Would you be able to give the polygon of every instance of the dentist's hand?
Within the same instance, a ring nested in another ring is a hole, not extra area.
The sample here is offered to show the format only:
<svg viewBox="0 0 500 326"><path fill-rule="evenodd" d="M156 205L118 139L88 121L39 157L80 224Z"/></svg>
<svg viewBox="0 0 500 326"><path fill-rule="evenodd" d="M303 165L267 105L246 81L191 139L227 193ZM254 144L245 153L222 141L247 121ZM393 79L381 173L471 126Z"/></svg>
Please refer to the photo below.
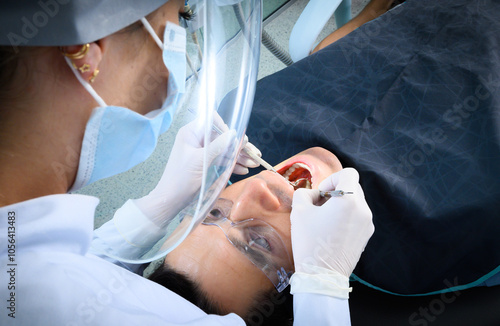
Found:
<svg viewBox="0 0 500 326"><path fill-rule="evenodd" d="M229 148L237 146L235 131L226 131L219 135L217 132L213 132L209 140L205 141L204 135L205 131L204 125L196 120L182 127L178 132L167 163L161 178L155 188L147 195L138 199L131 199L115 212L112 223L106 223L106 227L100 229L98 237L105 238L106 246L112 245L114 251L125 257L137 257L143 254L165 235L165 226L183 209L190 203L194 195L199 191L202 182L204 154L206 150L210 162Z"/></svg>
<svg viewBox="0 0 500 326"><path fill-rule="evenodd" d="M204 128L195 120L180 128L176 136L175 141L163 174L157 186L147 195L141 198L133 200L135 204L151 221L160 226L162 221L174 216L192 200L192 196L200 189L203 173L203 159L204 151L208 150L208 162L210 162L218 156L226 151L230 146L234 146L236 131L225 128L224 132L220 135L213 131L211 137L209 144L204 145ZM221 123L222 119L218 116L214 118L221 119L216 123Z"/></svg>
<svg viewBox="0 0 500 326"><path fill-rule="evenodd" d="M233 170L233 174L244 175L249 173L249 168L257 168L260 164L256 162L246 153L243 150L239 153L236 164ZM253 152L257 156L261 157L262 155L259 149L252 144L253 143L248 142L248 138L245 134L243 146L241 147L246 149Z"/></svg>
<svg viewBox="0 0 500 326"><path fill-rule="evenodd" d="M233 174L244 175L249 173L249 168L254 168L259 166L259 163L255 162L251 157L242 150L238 153L237 161L233 170ZM253 143L248 142L248 137L245 135L243 140L242 149L245 148L253 153L261 158L262 155L259 149L252 144ZM226 132L228 129L227 125L226 125L217 113L214 113L214 123L221 131Z"/></svg>
<svg viewBox="0 0 500 326"><path fill-rule="evenodd" d="M348 279L359 259L369 239L375 230L372 221L372 214L365 200L362 188L359 184L359 175L357 171L351 168L346 168L326 178L319 186L318 190L299 189L294 193L291 217L291 226L292 246L296 272L291 279L292 293L306 292L323 294L346 298L349 292ZM338 197L333 197L320 206L316 205L324 199L318 194L320 190L326 191L335 189L353 193Z"/></svg>

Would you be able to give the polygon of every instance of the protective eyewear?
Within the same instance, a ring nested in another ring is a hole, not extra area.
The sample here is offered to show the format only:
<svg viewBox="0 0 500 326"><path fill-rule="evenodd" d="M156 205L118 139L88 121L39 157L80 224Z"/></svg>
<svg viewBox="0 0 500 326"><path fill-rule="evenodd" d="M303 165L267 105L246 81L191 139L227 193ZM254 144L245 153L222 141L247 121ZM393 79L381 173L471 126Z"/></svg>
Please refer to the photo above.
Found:
<svg viewBox="0 0 500 326"><path fill-rule="evenodd" d="M221 198L216 201L214 206L202 224L216 226L223 231L229 242L242 253L271 280L278 292L281 292L288 286L290 277L293 273L293 264L289 256L285 245L281 238L275 229L267 223L259 219L252 218L236 222L229 220L231 209L233 202L230 200Z"/></svg>

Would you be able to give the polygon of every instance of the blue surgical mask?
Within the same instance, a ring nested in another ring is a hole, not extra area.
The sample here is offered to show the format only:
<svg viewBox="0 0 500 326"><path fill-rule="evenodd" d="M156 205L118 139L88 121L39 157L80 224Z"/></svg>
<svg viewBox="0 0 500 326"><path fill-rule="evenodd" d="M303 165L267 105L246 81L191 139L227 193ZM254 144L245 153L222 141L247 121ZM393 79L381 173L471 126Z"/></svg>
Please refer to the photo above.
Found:
<svg viewBox="0 0 500 326"><path fill-rule="evenodd" d="M163 44L158 38L147 21L143 20L147 29L162 49L164 62L169 72L167 97L160 109L151 112L144 116L127 108L107 105L87 82L83 80L77 71L73 70L79 81L96 100L100 106L93 110L85 131L76 179L70 191L74 191L94 182L126 171L147 159L152 153L156 147L159 136L169 128L185 87L186 65L186 31L180 26L167 22ZM68 64L72 66L68 59Z"/></svg>

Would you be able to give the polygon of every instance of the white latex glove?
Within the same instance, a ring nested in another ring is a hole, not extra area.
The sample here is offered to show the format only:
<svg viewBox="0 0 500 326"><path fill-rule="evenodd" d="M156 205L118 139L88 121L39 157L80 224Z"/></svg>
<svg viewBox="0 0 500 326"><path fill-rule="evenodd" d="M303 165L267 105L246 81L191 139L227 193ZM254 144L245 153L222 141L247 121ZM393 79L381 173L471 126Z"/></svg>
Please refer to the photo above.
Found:
<svg viewBox="0 0 500 326"><path fill-rule="evenodd" d="M218 114L214 112L214 123L216 127L212 132L208 144L204 143L205 127L196 120L182 127L178 132L164 172L157 185L148 195L138 199L130 199L119 209L115 212L113 220L101 227L94 241L105 248L112 247L114 252L124 257L136 257L140 256L165 235L164 227L192 200L192 196L199 190L202 182L204 151L208 150L208 162L212 162L216 157L226 152L228 148L237 146L235 130L230 131ZM248 166L259 166L254 160L248 161L247 155L240 155L234 171L241 174L248 173ZM244 144L258 154L261 154L254 146L247 142L247 138L245 136Z"/></svg>
<svg viewBox="0 0 500 326"><path fill-rule="evenodd" d="M147 195L141 198L133 200L136 206L152 221L157 225L161 226L162 221L174 216L190 202L192 197L199 189L201 185L203 173L203 154L205 150L203 141L204 135L204 128L199 128L196 120L182 127L176 135L175 141L162 177L156 187ZM228 130L226 126L221 135L212 132L210 143L206 145L208 152L208 162L210 162L219 155L225 152L227 148L234 145L236 133L234 130ZM219 119L217 123L223 123L221 118L217 116L213 119Z"/></svg>
<svg viewBox="0 0 500 326"><path fill-rule="evenodd" d="M239 154L236 164L233 170L234 174L244 175L249 173L249 168L257 168L260 164L256 162L246 153L242 150ZM253 143L248 142L248 138L245 134L244 138L244 142L242 148L252 152L259 157L263 156L262 155L259 149L252 144Z"/></svg>
<svg viewBox="0 0 500 326"><path fill-rule="evenodd" d="M247 154L242 150L239 154L233 172L234 174L243 175L250 173L248 168L254 168L259 166L260 164L256 162ZM243 141L242 148L251 151L258 156L261 157L262 155L259 149L249 142L248 143L248 138L245 134ZM227 125L226 125L217 113L214 113L214 122L221 131L226 132L228 129Z"/></svg>
<svg viewBox="0 0 500 326"><path fill-rule="evenodd" d="M357 171L351 168L346 168L331 175L320 184L318 190L299 189L294 192L291 216L291 228L292 246L296 273L291 278L292 293L316 293L335 296L342 298L347 298L350 291L348 287L348 279L359 259L369 239L375 230L372 221L372 214L365 200L363 191L359 183L359 175ZM335 189L354 193L328 199L322 206L316 206L325 199L320 197L319 190L326 191Z"/></svg>

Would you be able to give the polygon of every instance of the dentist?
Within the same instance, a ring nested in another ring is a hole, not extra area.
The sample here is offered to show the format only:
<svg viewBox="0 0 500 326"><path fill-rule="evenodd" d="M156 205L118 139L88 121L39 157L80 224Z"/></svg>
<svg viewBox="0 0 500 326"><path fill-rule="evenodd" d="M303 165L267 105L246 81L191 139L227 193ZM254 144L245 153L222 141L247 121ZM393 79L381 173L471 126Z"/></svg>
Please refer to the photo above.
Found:
<svg viewBox="0 0 500 326"><path fill-rule="evenodd" d="M241 318L232 313L225 316L209 315L176 294L120 266L117 262L91 250L93 242L109 239L109 230L93 231L95 209L100 200L94 197L67 193L94 182L128 170L147 159L156 146L159 136L170 128L185 89L185 30L179 26L179 18L190 19L183 0L153 0L140 2L117 0L98 1L25 0L3 3L0 7L0 216L1 299L7 306L0 315L1 325L115 325L119 324L186 325L243 325ZM343 182L358 193L340 205L316 206L318 195L305 192L295 199L292 215L292 238L298 274L291 283L297 294L296 314L302 320L316 316L320 321L329 307L348 317L346 285L347 279L373 230L371 215L358 184L357 175L350 172L332 177L328 191ZM213 120L224 131L207 139L195 128L196 122L186 124L178 133L170 157L158 186L147 196L126 203L123 211L136 213L154 225L161 216L175 215L185 204L177 206L182 198L190 198L197 190L189 187L176 189L175 195L165 189L173 179L183 180L185 185L201 183L202 176L196 174L204 160L219 157L229 147L243 148L244 140L234 147L235 134L214 116ZM343 254L338 257L307 257L316 248L311 238L293 234L295 226L311 231L307 234L326 238L325 227L340 224L343 232L328 242ZM239 151L233 172L244 173L256 164ZM312 213L318 217L313 227L299 218ZM330 283L328 292L311 290L311 285ZM186 160L183 156L187 151L199 160ZM321 309L309 310L314 302Z"/></svg>

